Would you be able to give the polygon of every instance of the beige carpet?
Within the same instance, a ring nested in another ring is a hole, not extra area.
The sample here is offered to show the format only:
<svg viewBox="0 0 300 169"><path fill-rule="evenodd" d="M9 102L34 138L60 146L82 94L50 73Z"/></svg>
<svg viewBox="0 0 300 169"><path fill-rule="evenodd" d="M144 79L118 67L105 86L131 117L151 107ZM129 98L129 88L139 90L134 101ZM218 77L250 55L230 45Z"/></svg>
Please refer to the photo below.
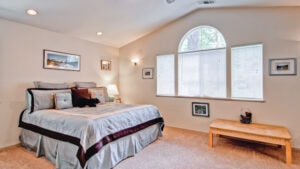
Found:
<svg viewBox="0 0 300 169"><path fill-rule="evenodd" d="M164 136L147 147L135 156L127 159L118 164L114 169L300 169L300 151L293 151L293 164L289 166L285 164L285 153L284 149L276 146L267 146L265 145L234 140L222 137L214 139L214 148L210 149L207 144L208 136L206 133L202 133L174 128L166 127L164 132ZM49 162L44 158L36 158L35 153L27 150L19 146L14 147L0 152L0 169L55 169L54 165Z"/></svg>

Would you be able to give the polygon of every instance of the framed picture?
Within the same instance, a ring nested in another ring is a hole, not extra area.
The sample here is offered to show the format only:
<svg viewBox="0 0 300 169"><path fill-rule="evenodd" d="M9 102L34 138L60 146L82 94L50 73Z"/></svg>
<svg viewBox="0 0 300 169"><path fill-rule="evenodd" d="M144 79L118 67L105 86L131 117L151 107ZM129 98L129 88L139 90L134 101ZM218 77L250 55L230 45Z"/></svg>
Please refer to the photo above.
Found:
<svg viewBox="0 0 300 169"><path fill-rule="evenodd" d="M200 116L209 117L209 103L208 103L192 102L192 115L195 116Z"/></svg>
<svg viewBox="0 0 300 169"><path fill-rule="evenodd" d="M269 74L272 75L296 75L296 70L297 72L296 66L297 68L296 62L296 58L288 58L284 59L270 59L269 62Z"/></svg>
<svg viewBox="0 0 300 169"><path fill-rule="evenodd" d="M80 56L78 55L60 52L48 50L44 50L43 53L44 53L43 68L48 69L54 69L65 70L80 71Z"/></svg>
<svg viewBox="0 0 300 169"><path fill-rule="evenodd" d="M145 79L153 79L153 75L154 69L152 68L143 68L142 71L142 78Z"/></svg>
<svg viewBox="0 0 300 169"><path fill-rule="evenodd" d="M110 71L111 69L111 67L112 61L106 60L101 60L101 70L103 70Z"/></svg>

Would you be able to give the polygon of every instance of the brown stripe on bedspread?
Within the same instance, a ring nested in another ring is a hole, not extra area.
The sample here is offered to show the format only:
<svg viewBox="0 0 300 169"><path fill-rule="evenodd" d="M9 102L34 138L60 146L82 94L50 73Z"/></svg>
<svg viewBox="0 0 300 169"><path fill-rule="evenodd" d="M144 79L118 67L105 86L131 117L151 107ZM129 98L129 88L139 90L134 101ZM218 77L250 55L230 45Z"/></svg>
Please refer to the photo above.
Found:
<svg viewBox="0 0 300 169"><path fill-rule="evenodd" d="M104 137L95 144L89 148L88 149L85 153L81 144L80 143L80 138L75 137L60 133L46 129L43 128L32 124L23 122L22 119L23 114L26 110L22 111L22 112L20 116L19 123L19 127L38 133L42 135L62 141L71 143L79 147L76 156L78 159L82 168L84 168L85 165L87 160L89 159L94 155L101 150L102 147L109 143L118 139L134 133L146 128L150 126L159 123L163 124L162 125L162 131L164 126L164 122L163 118L160 117L143 123L123 130L117 132L106 136Z"/></svg>
<svg viewBox="0 0 300 169"><path fill-rule="evenodd" d="M104 146L109 143L114 141L125 136L132 134L148 127L155 124L160 123L164 123L163 118L158 118L154 119L138 125L125 129L122 130L112 134L108 135L100 140L95 144L89 148L86 152L86 161L88 160L95 154Z"/></svg>

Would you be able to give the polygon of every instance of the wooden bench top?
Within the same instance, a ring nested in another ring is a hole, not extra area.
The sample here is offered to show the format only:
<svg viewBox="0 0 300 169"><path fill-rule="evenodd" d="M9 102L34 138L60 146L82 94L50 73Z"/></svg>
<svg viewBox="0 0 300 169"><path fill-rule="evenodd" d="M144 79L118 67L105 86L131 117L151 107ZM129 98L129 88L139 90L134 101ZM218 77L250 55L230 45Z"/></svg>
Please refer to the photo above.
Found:
<svg viewBox="0 0 300 169"><path fill-rule="evenodd" d="M289 131L284 127L283 126L279 126L263 124L254 123L248 124L244 124L238 121L229 120L223 119L217 119L210 124L210 128L212 128L226 130L244 133L252 134L256 135L267 136L277 138L283 138L288 140L291 139L291 135Z"/></svg>

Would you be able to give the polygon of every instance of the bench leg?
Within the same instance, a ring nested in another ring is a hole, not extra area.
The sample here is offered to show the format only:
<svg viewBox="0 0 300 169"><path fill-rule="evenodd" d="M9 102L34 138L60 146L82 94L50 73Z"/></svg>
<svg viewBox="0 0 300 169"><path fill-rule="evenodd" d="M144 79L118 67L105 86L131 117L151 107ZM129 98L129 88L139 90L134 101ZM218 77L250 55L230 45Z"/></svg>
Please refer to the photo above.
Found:
<svg viewBox="0 0 300 169"><path fill-rule="evenodd" d="M213 134L211 130L209 130L209 147L211 147L212 149L213 145Z"/></svg>
<svg viewBox="0 0 300 169"><path fill-rule="evenodd" d="M286 141L286 147L285 145L286 151L286 164L291 164L292 162L292 155L291 142L290 141Z"/></svg>

